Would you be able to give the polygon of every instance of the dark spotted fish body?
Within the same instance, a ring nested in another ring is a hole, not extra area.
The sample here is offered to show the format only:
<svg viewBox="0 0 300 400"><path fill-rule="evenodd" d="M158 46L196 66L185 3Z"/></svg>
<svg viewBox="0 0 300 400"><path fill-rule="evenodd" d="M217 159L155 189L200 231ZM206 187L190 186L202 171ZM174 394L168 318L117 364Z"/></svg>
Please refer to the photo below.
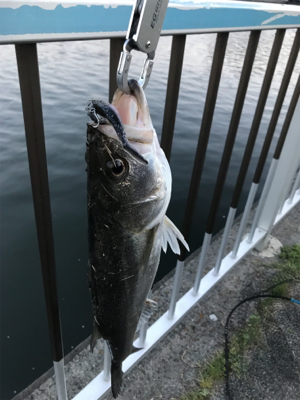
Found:
<svg viewBox="0 0 300 400"><path fill-rule="evenodd" d="M111 375L113 397L117 397L122 381L122 362L133 352L139 350L132 347L134 337L143 308L156 273L162 248L166 251L167 241L175 252L179 253L178 238L187 246L179 231L165 215L170 200L171 190L171 174L169 165L159 144L153 127L144 93L136 81L130 81L131 95L127 95L117 90L111 107L94 99L89 105L89 114L93 120L101 121L97 128L89 123L87 131L87 150L86 154L88 181L89 265L90 287L94 312L94 330L91 344L92 350L98 338L103 337L107 343L112 357Z"/></svg>

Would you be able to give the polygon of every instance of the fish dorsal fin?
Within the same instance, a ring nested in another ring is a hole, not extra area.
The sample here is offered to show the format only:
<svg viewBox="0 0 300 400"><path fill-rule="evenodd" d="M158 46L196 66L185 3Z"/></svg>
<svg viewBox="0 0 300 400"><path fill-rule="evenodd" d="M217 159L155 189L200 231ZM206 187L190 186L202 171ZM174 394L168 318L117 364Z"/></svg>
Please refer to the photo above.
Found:
<svg viewBox="0 0 300 400"><path fill-rule="evenodd" d="M141 327L144 323L148 322L153 313L157 306L157 303L154 301L150 299L146 299L142 311L137 327L136 332L138 332L141 328Z"/></svg>
<svg viewBox="0 0 300 400"><path fill-rule="evenodd" d="M178 240L182 242L182 243L189 252L189 247L183 236L176 226L173 223L166 215L163 222L161 226L162 234L162 248L165 253L166 253L167 248L167 244L168 242L171 248L174 253L180 255L180 248L178 242Z"/></svg>

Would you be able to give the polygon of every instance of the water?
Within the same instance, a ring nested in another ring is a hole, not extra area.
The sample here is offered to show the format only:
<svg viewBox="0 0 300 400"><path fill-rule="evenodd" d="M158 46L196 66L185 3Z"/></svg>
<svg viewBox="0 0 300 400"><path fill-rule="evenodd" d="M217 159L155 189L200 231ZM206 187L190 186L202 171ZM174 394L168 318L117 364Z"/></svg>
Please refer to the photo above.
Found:
<svg viewBox="0 0 300 400"><path fill-rule="evenodd" d="M86 208L85 136L87 118L84 109L88 99L94 96L108 99L108 41L53 43L42 44L38 46L48 165L56 252L59 300L65 353L69 352L91 333L92 323L91 303L87 286L87 231ZM1 374L1 400L10 399L52 366L34 218L15 54L13 46L1 46L0 73L1 134L0 138L1 158ZM173 193L168 215L180 229L182 225L186 199L204 105L216 35L188 36L186 47L171 161L173 176ZM230 35L208 148L190 242L192 251L200 246L231 114L249 33L237 33ZM244 107L223 196L216 219L215 232L219 231L224 225L238 171L275 32L267 31L262 34ZM165 37L160 39L153 74L146 92L154 125L160 136L162 123L171 44L171 38ZM275 74L238 211L241 211L246 199L293 39L295 31L287 32ZM270 153L272 155L300 68L298 60L284 104ZM176 258L169 254L163 257L158 275L159 280L176 265ZM143 58L135 54L131 74L137 78L141 68Z"/></svg>

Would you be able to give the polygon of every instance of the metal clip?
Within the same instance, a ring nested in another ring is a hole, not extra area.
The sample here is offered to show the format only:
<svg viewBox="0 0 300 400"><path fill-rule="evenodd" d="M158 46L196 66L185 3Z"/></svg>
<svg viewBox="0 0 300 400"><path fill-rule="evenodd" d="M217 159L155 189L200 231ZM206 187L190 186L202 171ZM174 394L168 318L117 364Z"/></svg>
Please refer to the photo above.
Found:
<svg viewBox="0 0 300 400"><path fill-rule="evenodd" d="M132 57L131 52L133 50L141 51L147 54L147 58L144 64L139 81L144 90L150 78L154 62L155 51L157 46L169 0L136 0L135 7L134 5L129 25L123 51L121 54L117 72L117 82L119 89L126 93L130 93L130 90L128 86L128 75Z"/></svg>

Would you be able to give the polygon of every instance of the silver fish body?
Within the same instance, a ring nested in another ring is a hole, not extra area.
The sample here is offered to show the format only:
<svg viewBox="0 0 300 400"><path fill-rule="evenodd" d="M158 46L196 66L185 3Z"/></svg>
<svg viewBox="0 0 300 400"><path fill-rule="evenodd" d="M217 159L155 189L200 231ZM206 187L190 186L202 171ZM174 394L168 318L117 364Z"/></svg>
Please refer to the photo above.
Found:
<svg viewBox="0 0 300 400"><path fill-rule="evenodd" d="M122 122L128 141L135 151L129 150L119 139L113 126L107 123L101 124L96 128L88 124L87 135L87 150L86 154L88 181L89 266L90 287L94 312L94 331L91 344L93 348L98 337L103 337L109 347L112 358L112 390L114 397L118 395L122 381L122 362L133 352L137 350L133 346L134 335L149 291L152 285L158 266L162 247L166 250L167 241L175 251L179 252L177 237L185 243L178 230L165 216L171 194L171 173L169 165L159 143L151 121L146 100L143 91L136 81L132 81L131 86L133 93L128 96L117 90L112 105L112 109Z"/></svg>

